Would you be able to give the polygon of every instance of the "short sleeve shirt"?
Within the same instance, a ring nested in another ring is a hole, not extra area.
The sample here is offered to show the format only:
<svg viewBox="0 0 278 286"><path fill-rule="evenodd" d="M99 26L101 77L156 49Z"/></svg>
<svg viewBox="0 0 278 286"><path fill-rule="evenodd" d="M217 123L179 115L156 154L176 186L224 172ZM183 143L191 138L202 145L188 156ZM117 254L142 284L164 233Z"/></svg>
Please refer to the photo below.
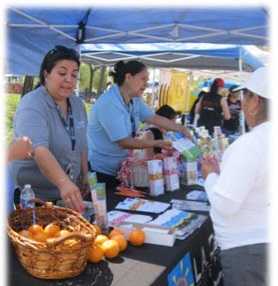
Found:
<svg viewBox="0 0 278 286"><path fill-rule="evenodd" d="M100 96L92 108L89 118L88 129L88 143L90 164L91 164L93 170L99 172L114 176L116 175L121 163L128 155L128 150L121 148L116 141L132 136L133 127L136 131L140 123L153 116L154 116L154 112L145 104L141 97L134 97L131 104L127 105L124 101L120 93L119 87L117 85L113 85L110 89Z"/></svg>
<svg viewBox="0 0 278 286"><path fill-rule="evenodd" d="M32 140L33 148L43 146L49 149L60 165L65 171L71 164L73 179L75 182L80 174L81 166L81 156L82 152L87 150L87 139L86 135L87 123L87 118L84 106L80 98L76 96L72 95L69 99L71 106L74 124L75 144L74 150L72 150L72 142L67 125L63 123L60 110L52 98L47 92L45 88L41 86L23 97L16 112L14 120L14 137L27 136ZM40 171L34 160L22 160L12 162L13 176L18 185L31 184L37 195L43 199L55 199L59 198L59 194L58 190Z"/></svg>

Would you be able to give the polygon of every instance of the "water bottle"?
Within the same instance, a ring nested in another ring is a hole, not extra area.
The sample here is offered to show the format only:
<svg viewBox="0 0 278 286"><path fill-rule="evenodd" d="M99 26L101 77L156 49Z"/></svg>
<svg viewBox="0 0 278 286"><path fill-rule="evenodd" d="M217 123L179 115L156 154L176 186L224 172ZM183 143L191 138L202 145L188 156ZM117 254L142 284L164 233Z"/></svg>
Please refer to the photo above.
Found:
<svg viewBox="0 0 278 286"><path fill-rule="evenodd" d="M20 204L21 208L34 208L35 206L35 201L34 203L35 196L34 191L32 189L30 184L26 184L20 194Z"/></svg>

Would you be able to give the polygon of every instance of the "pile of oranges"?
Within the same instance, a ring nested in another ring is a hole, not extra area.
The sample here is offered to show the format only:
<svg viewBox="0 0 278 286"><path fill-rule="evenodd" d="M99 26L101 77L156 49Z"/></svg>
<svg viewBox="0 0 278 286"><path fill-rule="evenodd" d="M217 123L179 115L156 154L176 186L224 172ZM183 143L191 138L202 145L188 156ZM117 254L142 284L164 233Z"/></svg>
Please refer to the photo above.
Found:
<svg viewBox="0 0 278 286"><path fill-rule="evenodd" d="M119 229L115 228L107 234L102 234L99 226L93 225L95 229L96 233L95 239L90 248L88 256L88 260L93 263L98 263L104 258L111 259L117 257L121 252L125 251L129 243L134 246L140 246L144 244L145 239L145 235L143 230L135 228L131 230L127 236ZM33 224L27 229L19 231L19 234L29 239L34 240L38 242L46 242L47 239L52 238L56 238L63 237L71 233L65 229L61 229L59 225L54 223L50 223L44 227L38 224ZM71 246L76 245L77 241L70 239L64 242L65 246L69 244Z"/></svg>
<svg viewBox="0 0 278 286"><path fill-rule="evenodd" d="M96 231L97 235L89 251L88 260L93 263L98 263L104 258L112 259L118 256L120 252L125 251L128 245L128 242L135 246L139 246L143 244L145 240L145 235L143 230L134 228L130 232L127 239L124 234L120 229L114 228L108 235L102 234L100 228L94 224Z"/></svg>
<svg viewBox="0 0 278 286"><path fill-rule="evenodd" d="M39 242L44 242L49 238L54 238L64 236L70 233L66 230L61 230L60 226L54 223L51 223L49 224L43 228L42 226L38 224L34 224L30 226L27 230L23 230L19 231L19 234L29 239L32 239Z"/></svg>

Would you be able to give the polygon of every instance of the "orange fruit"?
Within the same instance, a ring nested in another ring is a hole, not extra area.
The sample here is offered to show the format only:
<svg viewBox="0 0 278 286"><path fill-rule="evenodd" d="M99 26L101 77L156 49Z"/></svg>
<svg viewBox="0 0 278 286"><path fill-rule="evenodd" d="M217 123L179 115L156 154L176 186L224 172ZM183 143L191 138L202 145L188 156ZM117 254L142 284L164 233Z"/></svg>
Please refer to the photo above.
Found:
<svg viewBox="0 0 278 286"><path fill-rule="evenodd" d="M49 238L58 236L60 231L60 226L59 226L55 224L51 223L49 224L44 228L44 232L47 236Z"/></svg>
<svg viewBox="0 0 278 286"><path fill-rule="evenodd" d="M41 228L43 227L37 224L35 224L31 225L28 229L28 231L32 234L30 235L35 235L35 234L44 232L43 228Z"/></svg>
<svg viewBox="0 0 278 286"><path fill-rule="evenodd" d="M71 232L67 230L64 229L60 231L57 233L57 236L66 236L70 234Z"/></svg>
<svg viewBox="0 0 278 286"><path fill-rule="evenodd" d="M143 230L139 229L136 229L136 228L132 230L131 231L129 235L128 239L131 244L135 246L139 246L143 244L144 244L145 238L145 234Z"/></svg>
<svg viewBox="0 0 278 286"><path fill-rule="evenodd" d="M24 237L28 238L32 238L30 232L27 230L22 230L18 232L20 233L19 234L23 236Z"/></svg>
<svg viewBox="0 0 278 286"><path fill-rule="evenodd" d="M96 235L102 234L100 233L102 232L100 227L98 225L94 224L93 225L94 229L95 227Z"/></svg>
<svg viewBox="0 0 278 286"><path fill-rule="evenodd" d="M105 257L108 258L112 258L116 257L119 253L120 252L120 248L118 242L114 240L110 240L110 239L103 242L100 247L101 247L104 252Z"/></svg>
<svg viewBox="0 0 278 286"><path fill-rule="evenodd" d="M90 248L89 250L88 259L89 261L93 263L97 263L102 260L104 256L104 252L102 248L100 246L96 245L93 244Z"/></svg>
<svg viewBox="0 0 278 286"><path fill-rule="evenodd" d="M128 245L127 241L123 235L119 234L114 234L116 235L112 236L111 240L113 240L117 241L119 245L120 251L124 251L127 247L127 243Z"/></svg>
<svg viewBox="0 0 278 286"><path fill-rule="evenodd" d="M118 235L121 234L119 235L124 235L124 234L122 230L118 228L114 228L109 234L109 235L110 240L114 235Z"/></svg>
<svg viewBox="0 0 278 286"><path fill-rule="evenodd" d="M98 235L97 235L94 241L95 244L98 245L102 245L107 239L108 241L108 237L106 235L100 234Z"/></svg>
<svg viewBox="0 0 278 286"><path fill-rule="evenodd" d="M47 235L43 232L38 232L32 235L32 239L33 239L39 242L45 242L47 238Z"/></svg>

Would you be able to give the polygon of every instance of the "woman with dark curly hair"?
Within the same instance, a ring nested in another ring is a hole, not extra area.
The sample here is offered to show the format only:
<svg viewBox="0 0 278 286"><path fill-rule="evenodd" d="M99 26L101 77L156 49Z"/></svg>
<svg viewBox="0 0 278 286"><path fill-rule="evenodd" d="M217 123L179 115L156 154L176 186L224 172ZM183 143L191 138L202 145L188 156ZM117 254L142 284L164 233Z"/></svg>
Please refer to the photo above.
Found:
<svg viewBox="0 0 278 286"><path fill-rule="evenodd" d="M185 127L154 113L143 101L142 95L147 85L148 79L148 74L147 67L142 63L135 60L126 62L121 61L115 64L114 70L111 74L114 80L114 84L100 96L92 108L91 113L89 117L88 130L89 158L91 167L97 174L98 181L106 182L108 186L114 188L118 183L116 176L122 161L127 158L129 149L141 149L157 147L167 149L171 146L170 142L163 140L149 140L136 138L136 132L140 122L144 122L161 127L167 130L179 131L187 136L191 136L189 132Z"/></svg>
<svg viewBox="0 0 278 286"><path fill-rule="evenodd" d="M81 181L83 185L87 185L87 175L88 171L87 156L87 142L86 133L87 119L84 106L80 98L74 95L74 91L77 82L80 64L79 55L75 50L67 48L63 46L57 46L46 54L41 65L40 72L40 83L38 87L23 97L17 109L14 120L14 138L25 136L29 137L32 142L33 150L33 157L12 162L12 171L16 184L22 187L26 184L31 184L36 196L41 199L47 201L54 201L62 199L66 206L82 212L84 207L80 191L77 183Z"/></svg>

